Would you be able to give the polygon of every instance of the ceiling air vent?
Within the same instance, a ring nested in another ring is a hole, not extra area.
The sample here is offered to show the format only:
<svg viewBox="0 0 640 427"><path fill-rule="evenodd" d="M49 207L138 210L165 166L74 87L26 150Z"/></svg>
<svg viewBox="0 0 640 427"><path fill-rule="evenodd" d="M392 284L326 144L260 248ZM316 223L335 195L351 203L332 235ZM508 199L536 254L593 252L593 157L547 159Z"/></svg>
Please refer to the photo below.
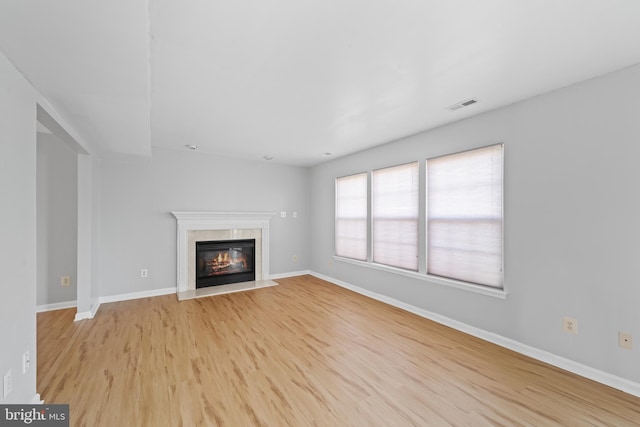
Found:
<svg viewBox="0 0 640 427"><path fill-rule="evenodd" d="M449 111L455 111L462 108L467 107L474 104L478 102L478 100L474 98L459 102L448 107Z"/></svg>

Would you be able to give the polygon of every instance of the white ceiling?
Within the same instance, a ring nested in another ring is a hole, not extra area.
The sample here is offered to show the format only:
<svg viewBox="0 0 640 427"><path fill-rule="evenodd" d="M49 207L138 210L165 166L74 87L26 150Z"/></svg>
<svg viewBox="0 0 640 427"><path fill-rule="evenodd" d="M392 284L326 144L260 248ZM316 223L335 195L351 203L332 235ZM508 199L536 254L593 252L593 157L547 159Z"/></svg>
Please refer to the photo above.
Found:
<svg viewBox="0 0 640 427"><path fill-rule="evenodd" d="M107 152L150 156L151 145L184 150L186 145L198 145L199 151L261 160L265 155L274 156L274 162L309 166L326 160L325 151L336 157L390 141L640 62L640 1L636 0L270 0L221 1L217 0L57 0L1 0L0 5L0 49L85 139ZM451 113L447 106L475 96L480 103Z"/></svg>

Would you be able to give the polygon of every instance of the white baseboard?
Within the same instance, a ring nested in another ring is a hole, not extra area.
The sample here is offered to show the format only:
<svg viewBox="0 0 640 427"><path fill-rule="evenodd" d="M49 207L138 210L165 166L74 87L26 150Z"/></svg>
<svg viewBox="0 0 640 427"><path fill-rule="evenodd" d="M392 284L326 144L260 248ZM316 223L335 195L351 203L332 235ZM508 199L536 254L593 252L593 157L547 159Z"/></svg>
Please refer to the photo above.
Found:
<svg viewBox="0 0 640 427"><path fill-rule="evenodd" d="M557 367L635 396L640 397L640 384L612 374L587 366L540 349L535 348L511 339L455 320L411 305L387 296L373 292L357 286L311 271L309 274L337 285L420 316L492 343Z"/></svg>
<svg viewBox="0 0 640 427"><path fill-rule="evenodd" d="M44 400L41 400L40 394L38 393L36 393L32 399L30 403L31 404L35 405L38 404L43 404L44 402Z"/></svg>
<svg viewBox="0 0 640 427"><path fill-rule="evenodd" d="M100 302L99 300L95 302L94 302L91 307L91 318L93 318L97 312L100 306Z"/></svg>
<svg viewBox="0 0 640 427"><path fill-rule="evenodd" d="M304 270L302 271L292 272L277 274L273 274L269 276L270 281L271 280L285 278L298 276L311 274L313 273L309 270Z"/></svg>
<svg viewBox="0 0 640 427"><path fill-rule="evenodd" d="M99 304L115 302L136 299L158 296L170 294L177 294L177 287L169 287L171 288L166 288L144 291L122 294L106 296L99 297Z"/></svg>
<svg viewBox="0 0 640 427"><path fill-rule="evenodd" d="M75 316L74 321L79 321L93 318L95 313L94 313L91 311L86 311L84 312L77 312Z"/></svg>
<svg viewBox="0 0 640 427"><path fill-rule="evenodd" d="M76 313L75 320L76 321L88 319L93 319L101 305L101 304L135 299L158 296L176 293L177 291L175 287L166 288L122 294L113 295L100 297L94 300L93 304L90 311Z"/></svg>
<svg viewBox="0 0 640 427"><path fill-rule="evenodd" d="M172 294L177 293L177 287L170 287L168 288L164 288L152 290L106 296L102 296L94 300L91 311L81 312L77 313L75 317L75 321L90 319L94 317L101 304L136 299ZM302 275L311 274L311 270L305 270L301 271L273 275L270 275L270 280L275 279L299 276ZM75 308L75 300L73 305ZM57 307L60 308L67 308L65 307ZM52 310L56 308L51 308Z"/></svg>
<svg viewBox="0 0 640 427"><path fill-rule="evenodd" d="M98 301L94 300L94 302L91 307L90 311L80 312L76 313L76 315L74 321L78 321L88 319L93 319L97 312L100 306L100 303L98 299Z"/></svg>
<svg viewBox="0 0 640 427"><path fill-rule="evenodd" d="M57 303L38 305L36 308L36 312L40 313L41 312L51 311L56 310L77 307L77 300L72 301L66 301Z"/></svg>

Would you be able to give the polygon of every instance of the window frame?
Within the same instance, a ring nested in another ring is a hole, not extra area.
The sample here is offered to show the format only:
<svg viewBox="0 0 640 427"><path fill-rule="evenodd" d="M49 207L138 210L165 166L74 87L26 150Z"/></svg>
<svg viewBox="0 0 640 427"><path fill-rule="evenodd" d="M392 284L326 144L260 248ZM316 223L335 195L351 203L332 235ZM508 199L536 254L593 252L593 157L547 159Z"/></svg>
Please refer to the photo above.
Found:
<svg viewBox="0 0 640 427"><path fill-rule="evenodd" d="M334 248L333 260L338 262L345 263L403 276L433 284L466 291L505 300L508 294L507 283L505 279L505 265L504 261L505 251L505 170L506 156L505 146L502 142L481 146L477 146L462 150L447 152L418 160L419 174L419 212L418 221L419 225L418 244L418 272L377 263L372 261L372 200L371 190L373 169L363 172L344 175L342 177L367 173L367 201L368 231L367 236L367 260L358 260L337 255ZM427 215L427 160L484 148L497 145L502 145L502 272L502 287L498 288L430 274L427 273L427 231L426 227ZM388 166L393 167L417 162L412 160ZM388 167L380 167L374 170L383 169Z"/></svg>
<svg viewBox="0 0 640 427"><path fill-rule="evenodd" d="M425 241L426 245L425 254L425 262L426 274L431 277L436 277L460 282L478 286L485 286L493 289L504 290L504 143L498 143L456 152L427 158L425 159L427 171L429 160L435 160L447 157L471 153L475 151L494 149L498 148L500 151L500 183L501 185L500 192L500 257L499 261L500 267L500 282L499 286L469 281L459 278L442 275L431 274L428 267L429 263L429 244L430 238L428 234L429 208L428 204L429 196L428 172L425 177L425 187L424 192L426 196L425 205L425 219L427 223L425 233Z"/></svg>
<svg viewBox="0 0 640 427"><path fill-rule="evenodd" d="M370 236L369 234L370 244L371 262L380 265L404 270L417 272L420 271L420 247L421 235L419 226L421 217L420 198L421 189L420 168L420 161L412 161L381 168L373 169L369 175L370 183L370 202L371 208L369 214L371 219ZM376 245L375 226L375 191L375 182L374 178L376 173L387 170L411 166L416 165L416 182L417 186L416 193L416 206L417 210L415 220L416 224L415 235L415 244L417 264L415 269L392 264L388 264L375 260L375 249Z"/></svg>
<svg viewBox="0 0 640 427"><path fill-rule="evenodd" d="M334 203L334 255L345 259L351 259L355 261L368 261L370 258L370 210L370 181L368 172L357 172L359 173L350 174L335 178L334 191L335 202ZM364 175L365 183L365 223L364 227L365 235L365 254L364 258L357 258L344 255L338 255L338 224L339 196L338 191L339 181L343 179L359 177L357 176Z"/></svg>

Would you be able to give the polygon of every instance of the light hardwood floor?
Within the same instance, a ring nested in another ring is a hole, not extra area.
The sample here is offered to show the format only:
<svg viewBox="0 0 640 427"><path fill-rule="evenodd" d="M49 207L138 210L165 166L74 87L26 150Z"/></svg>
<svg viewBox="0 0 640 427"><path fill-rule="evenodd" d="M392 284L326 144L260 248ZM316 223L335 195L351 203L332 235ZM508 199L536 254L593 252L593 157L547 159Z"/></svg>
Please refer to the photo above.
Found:
<svg viewBox="0 0 640 427"><path fill-rule="evenodd" d="M500 426L640 426L640 399L550 366L352 292L310 276L278 280L281 286L180 302L172 295L102 305L95 319L73 323L74 309L38 313L38 390L47 403L70 403L71 426L350 426Z"/></svg>

